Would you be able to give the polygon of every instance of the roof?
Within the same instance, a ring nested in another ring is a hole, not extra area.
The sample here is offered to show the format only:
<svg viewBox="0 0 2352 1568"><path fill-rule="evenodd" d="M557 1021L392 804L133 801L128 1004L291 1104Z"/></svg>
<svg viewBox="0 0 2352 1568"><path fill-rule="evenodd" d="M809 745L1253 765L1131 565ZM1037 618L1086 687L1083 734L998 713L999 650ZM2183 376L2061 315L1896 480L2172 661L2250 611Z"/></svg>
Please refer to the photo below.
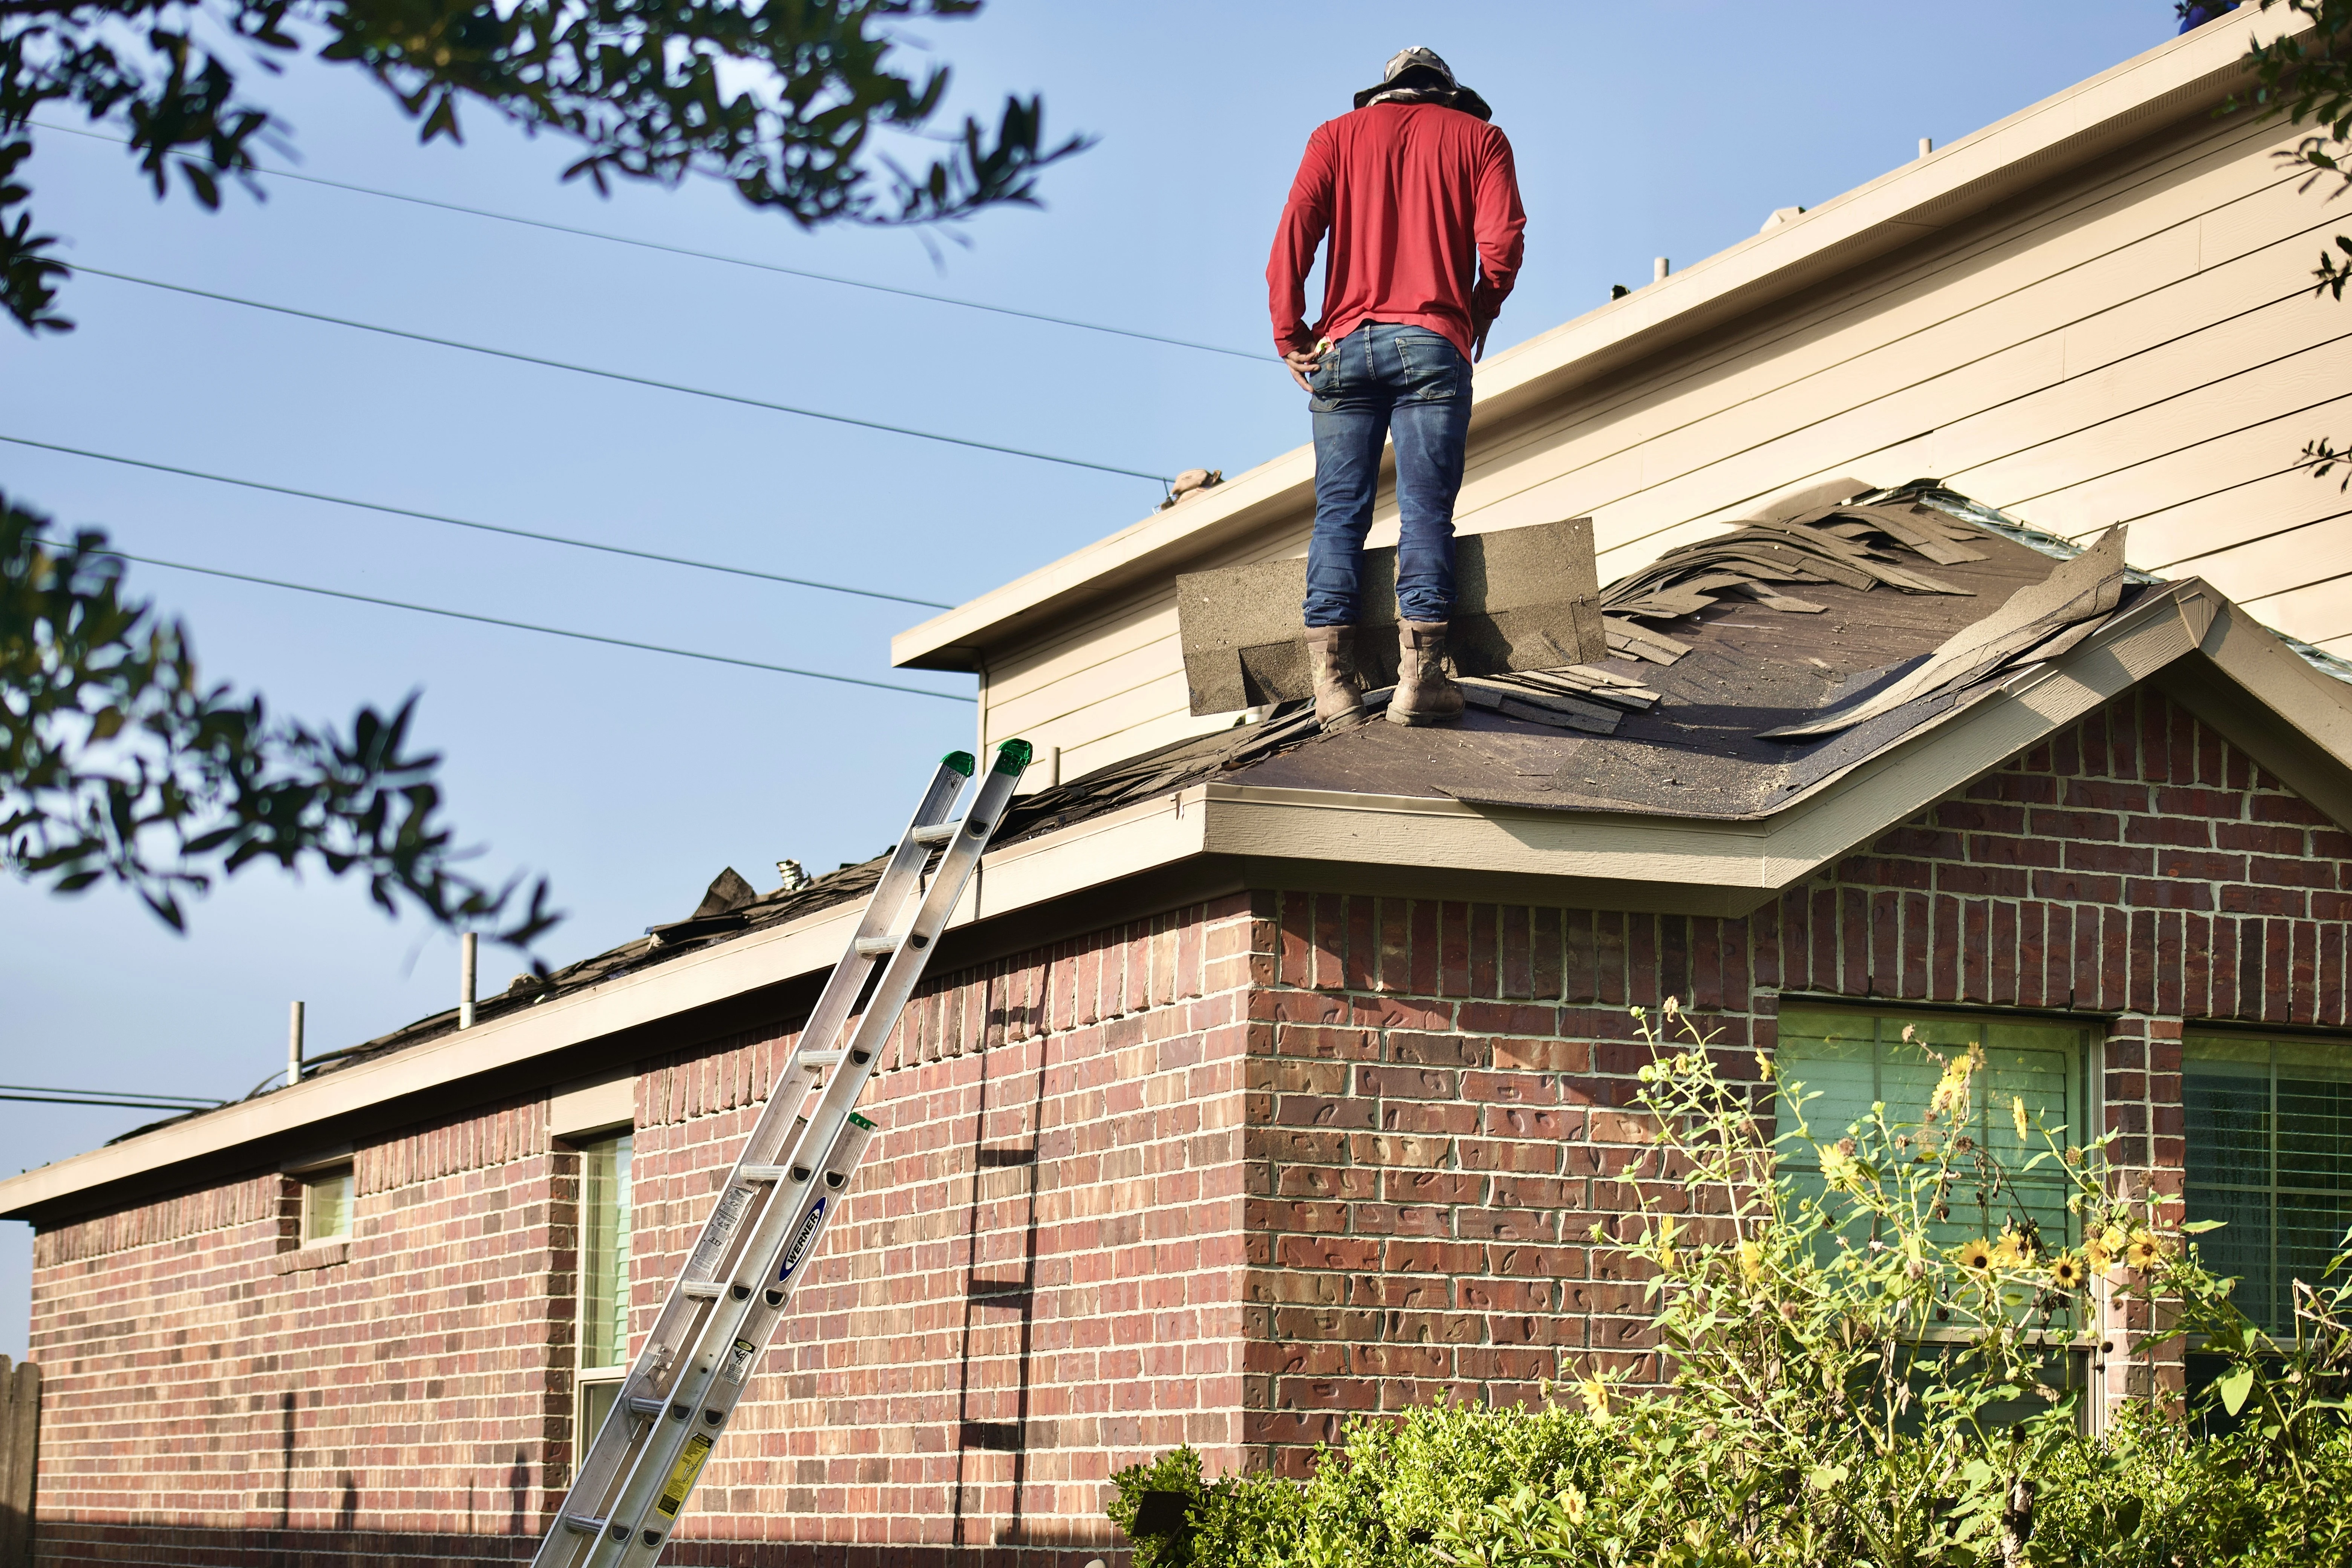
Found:
<svg viewBox="0 0 2352 1568"><path fill-rule="evenodd" d="M1156 910L1225 887L1314 885L1406 872L1431 896L1610 900L1610 907L1738 913L2148 677L2177 681L2220 728L2326 813L2352 826L2352 665L2287 645L2196 579L2167 584L2123 568L2119 537L2084 552L1925 480L1828 501L1817 491L1677 551L1602 591L1611 658L1472 682L1474 708L1458 727L1417 730L1379 722L1326 735L1301 703L1020 798L950 924L949 964L1055 938L1048 910L1077 931L1103 923L1097 889L1123 884L1120 919L1146 911L1152 878L1189 877ZM656 1026L671 1050L677 1018L822 973L840 956L880 858L760 895L728 870L688 918L481 1002L467 1032L450 1009L324 1058L302 1082L139 1130L111 1145L0 1182L0 1215L41 1218L88 1207L122 1182L163 1183L310 1139L355 1114L413 1118L417 1096L446 1108L448 1087L578 1074L578 1048Z"/></svg>
<svg viewBox="0 0 2352 1568"><path fill-rule="evenodd" d="M2309 25L2286 10L2247 6L2113 68L1683 269L1484 361L1475 374L1471 437L1637 362L1722 330L1727 323L1931 235L1967 224L2029 188L2124 149L2158 128L2210 111L2243 79L2240 61L2252 37L2294 31ZM892 661L899 667L976 671L990 650L1030 637L1093 605L1171 579L1193 563L1297 521L1312 507L1313 448L1304 445L904 632L892 640Z"/></svg>

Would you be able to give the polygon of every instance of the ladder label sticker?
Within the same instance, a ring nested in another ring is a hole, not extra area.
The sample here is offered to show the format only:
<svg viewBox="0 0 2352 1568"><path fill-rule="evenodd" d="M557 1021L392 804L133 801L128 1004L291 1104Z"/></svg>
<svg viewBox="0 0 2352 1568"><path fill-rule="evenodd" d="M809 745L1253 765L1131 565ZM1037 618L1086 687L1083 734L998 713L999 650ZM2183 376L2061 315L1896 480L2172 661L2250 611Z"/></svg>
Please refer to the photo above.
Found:
<svg viewBox="0 0 2352 1568"><path fill-rule="evenodd" d="M730 1353L722 1369L722 1373L730 1383L742 1384L758 1352L758 1347L751 1341L740 1338L734 1341Z"/></svg>
<svg viewBox="0 0 2352 1568"><path fill-rule="evenodd" d="M673 1469L656 1506L660 1512L674 1520L679 1513L714 1446L714 1440L707 1435L698 1433L689 1438Z"/></svg>
<svg viewBox="0 0 2352 1568"><path fill-rule="evenodd" d="M751 1188L732 1185L723 1193L688 1265L685 1275L690 1279L708 1279L713 1276L744 1214L755 1195Z"/></svg>
<svg viewBox="0 0 2352 1568"><path fill-rule="evenodd" d="M820 1196L784 1251L777 1279L780 1283L789 1278L803 1257L821 1225L828 1200Z"/></svg>

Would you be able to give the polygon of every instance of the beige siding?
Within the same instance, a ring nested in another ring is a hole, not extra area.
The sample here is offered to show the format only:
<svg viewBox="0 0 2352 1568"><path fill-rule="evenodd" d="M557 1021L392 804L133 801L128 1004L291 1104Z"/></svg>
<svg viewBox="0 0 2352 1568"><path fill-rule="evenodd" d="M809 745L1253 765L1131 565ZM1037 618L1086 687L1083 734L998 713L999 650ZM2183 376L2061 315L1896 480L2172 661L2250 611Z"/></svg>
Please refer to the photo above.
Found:
<svg viewBox="0 0 2352 1568"><path fill-rule="evenodd" d="M2345 216L2282 174L2272 153L2293 141L2277 127L2229 119L2192 125L2150 145L2138 162L2052 189L1872 265L1864 274L1738 324L1701 346L1617 374L1475 437L1457 519L1466 532L1593 515L1604 581L1712 531L1769 494L1847 473L1880 484L1930 475L2050 531L2075 537L2128 521L2135 563L2207 578L2288 634L2352 647L2352 496L2289 469L2306 438L2352 431L2352 309L2312 298L2312 258ZM985 721L991 737L1019 732L1062 746L1064 777L1231 721L1187 716L1171 583L1089 624L1043 639L992 670ZM1226 560L1304 552L1304 512L1268 525ZM1394 540L1393 500L1382 501L1373 542Z"/></svg>

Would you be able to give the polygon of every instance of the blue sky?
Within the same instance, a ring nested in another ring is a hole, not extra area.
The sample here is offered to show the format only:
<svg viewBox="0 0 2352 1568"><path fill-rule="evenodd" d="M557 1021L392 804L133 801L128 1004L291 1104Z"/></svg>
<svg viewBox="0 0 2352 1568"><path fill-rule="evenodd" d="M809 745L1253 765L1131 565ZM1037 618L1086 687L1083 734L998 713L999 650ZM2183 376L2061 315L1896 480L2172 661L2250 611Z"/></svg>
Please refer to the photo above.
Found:
<svg viewBox="0 0 2352 1568"><path fill-rule="evenodd" d="M1043 92L1051 131L1093 132L1100 144L1044 179L1045 208L996 212L929 246L909 233L802 232L710 184L614 195L558 183L566 148L471 114L466 145L423 148L390 99L356 73L309 66L252 89L291 119L304 172L508 213L1250 350L1268 343L1262 268L1303 140L1405 44L1432 46L1490 101L1515 146L1529 219L1526 272L1493 337L1497 349L1576 317L1668 255L1679 266L1747 237L1775 207L1815 204L2160 42L2174 31L2166 0L1550 3L1115 5L994 0L978 19L920 28L968 106L989 110L1005 90ZM65 295L79 332L36 342L0 328L0 433L284 485L954 603L1136 521L1159 499L1150 483L591 379L84 276ZM180 195L157 205L120 148L50 134L29 169L41 224L89 266L501 348L1160 474L1201 465L1236 473L1304 441L1302 400L1277 366L764 274L282 181L207 215ZM820 869L870 855L893 837L931 759L970 741L970 705L696 663L142 567L133 583L190 625L205 670L314 721L421 692L421 739L444 753L450 814L488 869L544 871L571 918L540 950L562 963L685 914L723 865L769 888L784 856ZM198 904L182 938L111 888L68 900L0 880L0 1079L235 1098L281 1065L288 1000L307 1002L312 1051L358 1042L454 1000L455 941L376 912L357 888L257 869ZM135 552L494 616L969 694L968 678L889 672L887 638L928 611L551 547L0 444L0 489ZM0 1165L27 1167L92 1147L154 1113L0 1102ZM30 1232L0 1225L0 1354L24 1350ZM486 951L486 990L520 965Z"/></svg>

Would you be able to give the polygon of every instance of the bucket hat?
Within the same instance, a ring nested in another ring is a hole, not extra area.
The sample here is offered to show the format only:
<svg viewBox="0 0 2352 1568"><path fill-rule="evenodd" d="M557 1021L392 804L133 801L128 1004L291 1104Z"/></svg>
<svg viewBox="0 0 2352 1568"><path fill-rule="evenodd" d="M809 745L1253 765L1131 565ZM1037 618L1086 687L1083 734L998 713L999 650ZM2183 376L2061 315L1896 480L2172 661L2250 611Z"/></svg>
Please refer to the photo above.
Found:
<svg viewBox="0 0 2352 1568"><path fill-rule="evenodd" d="M1353 104L1358 110L1378 102L1432 102L1463 110L1483 121L1491 121L1492 110L1477 93L1457 83L1449 66L1432 49L1416 46L1401 50L1388 61L1381 82L1354 94ZM1399 79L1416 68L1435 75L1439 84L1398 86Z"/></svg>

